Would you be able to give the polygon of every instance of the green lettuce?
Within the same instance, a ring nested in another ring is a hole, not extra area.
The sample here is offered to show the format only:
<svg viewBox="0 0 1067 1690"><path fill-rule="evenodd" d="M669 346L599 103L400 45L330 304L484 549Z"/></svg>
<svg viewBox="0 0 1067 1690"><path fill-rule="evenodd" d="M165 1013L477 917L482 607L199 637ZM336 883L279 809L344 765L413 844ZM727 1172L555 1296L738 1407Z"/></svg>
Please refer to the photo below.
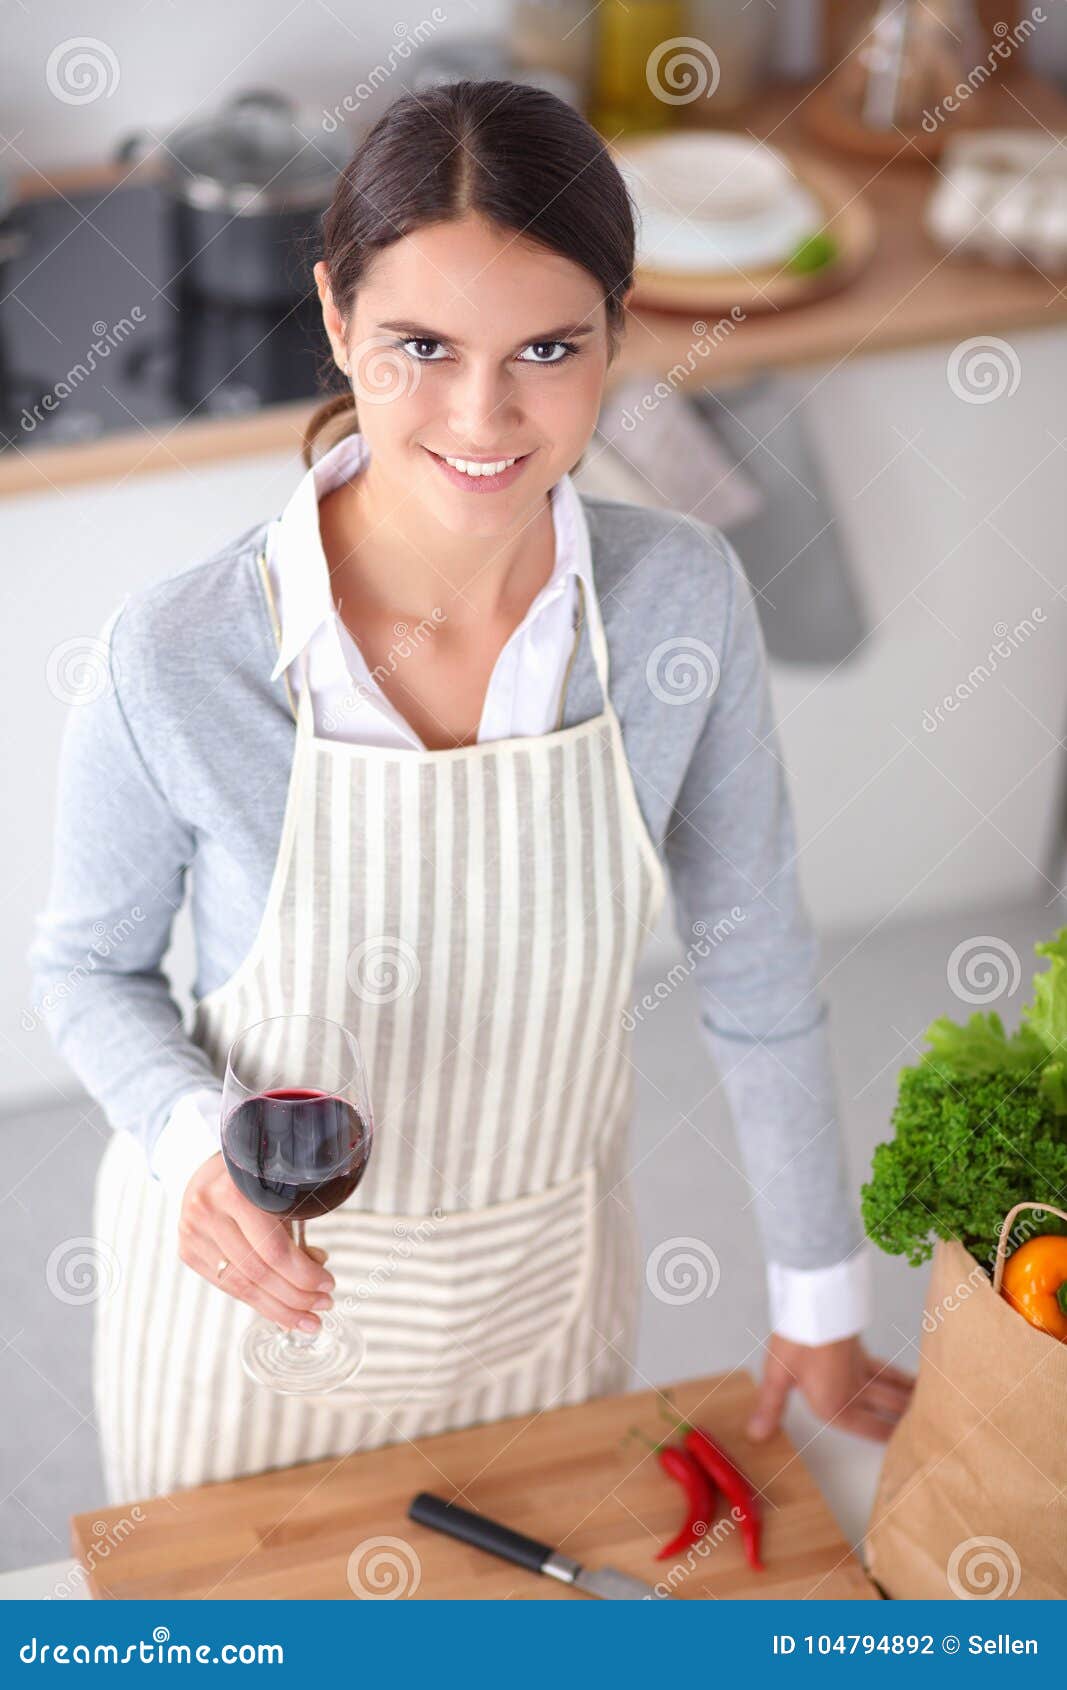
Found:
<svg viewBox="0 0 1067 1690"><path fill-rule="evenodd" d="M867 1234L882 1248L917 1264L930 1257L933 1237L956 1238L988 1265L1006 1212L1017 1202L1031 1200L1067 1208L1067 930L1064 926L1052 940L1037 943L1034 953L1048 959L1048 967L1033 978L1033 1001L1023 1008L1020 1027L1009 1035L996 1011L974 1012L963 1025L941 1015L929 1026L919 1063L901 1069L893 1118L894 1138L874 1149L871 1180L861 1188L862 1211ZM1048 1215L1042 1230L1062 1233L1067 1225Z"/></svg>

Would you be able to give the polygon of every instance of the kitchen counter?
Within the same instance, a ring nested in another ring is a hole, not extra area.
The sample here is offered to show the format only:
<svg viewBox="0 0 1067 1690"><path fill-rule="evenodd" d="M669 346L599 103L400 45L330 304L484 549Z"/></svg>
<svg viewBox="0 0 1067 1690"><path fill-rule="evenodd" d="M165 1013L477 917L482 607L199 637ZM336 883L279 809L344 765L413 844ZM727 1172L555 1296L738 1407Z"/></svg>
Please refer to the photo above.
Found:
<svg viewBox="0 0 1067 1690"><path fill-rule="evenodd" d="M899 157L889 164L846 156L817 142L804 126L804 103L819 84L790 83L772 88L731 116L731 124L784 149L794 146L833 165L871 207L877 227L877 248L864 270L839 292L800 307L751 315L718 344L709 358L693 358L692 312L631 311L628 332L608 384L637 375L656 381L672 371L672 385L730 386L761 369L820 363L831 365L865 354L1067 321L1067 292L1035 268L998 266L942 253L923 232L920 213L935 179L935 169L901 138ZM297 401L239 415L180 422L150 430L139 428L89 441L23 450L15 447L0 456L0 496L158 472L228 458L298 449L302 428L316 401ZM985 122L995 125L1039 125L1051 130L1067 130L1067 102L1052 86L1010 66L975 96ZM21 197L135 180L136 173L107 168L69 172L52 178L23 177L17 187Z"/></svg>

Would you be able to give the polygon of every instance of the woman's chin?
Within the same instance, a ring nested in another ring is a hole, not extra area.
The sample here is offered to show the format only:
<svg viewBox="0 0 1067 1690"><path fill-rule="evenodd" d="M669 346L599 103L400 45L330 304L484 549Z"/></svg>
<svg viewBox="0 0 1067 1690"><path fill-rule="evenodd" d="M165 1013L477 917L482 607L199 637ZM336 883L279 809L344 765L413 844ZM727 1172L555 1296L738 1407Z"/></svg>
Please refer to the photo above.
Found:
<svg viewBox="0 0 1067 1690"><path fill-rule="evenodd" d="M452 535L469 537L511 533L516 525L538 509L548 494L548 488L524 488L522 497L466 495L463 491L445 489L443 493L436 490L426 503L440 527Z"/></svg>

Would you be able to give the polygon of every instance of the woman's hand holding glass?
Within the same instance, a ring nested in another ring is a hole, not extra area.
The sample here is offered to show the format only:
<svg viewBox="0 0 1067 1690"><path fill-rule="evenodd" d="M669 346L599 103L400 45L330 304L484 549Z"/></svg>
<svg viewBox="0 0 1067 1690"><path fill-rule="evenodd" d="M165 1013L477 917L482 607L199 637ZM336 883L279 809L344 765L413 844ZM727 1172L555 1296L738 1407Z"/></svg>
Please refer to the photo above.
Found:
<svg viewBox="0 0 1067 1690"><path fill-rule="evenodd" d="M323 1265L326 1253L312 1246L298 1248L284 1222L256 1207L236 1188L220 1152L205 1161L188 1182L182 1202L179 1223L179 1253L182 1261L209 1281L282 1327L316 1333L322 1325L317 1312L329 1309L335 1281ZM222 1261L228 1263L220 1277L218 1270Z"/></svg>

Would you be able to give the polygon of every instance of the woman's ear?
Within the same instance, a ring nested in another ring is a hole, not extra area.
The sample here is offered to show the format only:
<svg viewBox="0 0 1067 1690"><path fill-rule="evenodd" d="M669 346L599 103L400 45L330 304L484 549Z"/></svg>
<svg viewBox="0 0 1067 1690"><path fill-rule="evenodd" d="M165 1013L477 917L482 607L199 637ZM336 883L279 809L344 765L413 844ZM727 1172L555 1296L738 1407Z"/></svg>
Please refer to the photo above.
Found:
<svg viewBox="0 0 1067 1690"><path fill-rule="evenodd" d="M348 356L344 323L335 305L330 285L328 268L324 260L319 260L313 267L313 273L323 313L323 322L337 362L340 368L345 369Z"/></svg>

